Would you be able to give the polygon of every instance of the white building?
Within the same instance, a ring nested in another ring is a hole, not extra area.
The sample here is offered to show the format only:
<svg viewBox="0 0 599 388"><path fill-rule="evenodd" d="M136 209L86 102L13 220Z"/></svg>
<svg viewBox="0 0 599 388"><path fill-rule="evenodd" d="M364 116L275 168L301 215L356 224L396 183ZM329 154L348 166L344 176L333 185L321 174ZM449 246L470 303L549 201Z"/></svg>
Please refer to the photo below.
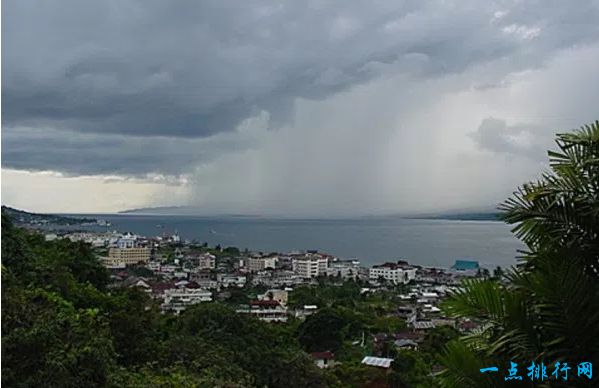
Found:
<svg viewBox="0 0 599 388"><path fill-rule="evenodd" d="M54 233L48 233L43 237L45 237L45 241L53 241L57 239L58 237L58 235Z"/></svg>
<svg viewBox="0 0 599 388"><path fill-rule="evenodd" d="M330 262L327 271L328 276L340 277L344 279L356 278L359 276L360 264L359 260L339 260Z"/></svg>
<svg viewBox="0 0 599 388"><path fill-rule="evenodd" d="M146 264L146 267L152 271L157 272L159 272L161 268L161 263L156 261L151 261Z"/></svg>
<svg viewBox="0 0 599 388"><path fill-rule="evenodd" d="M308 255L294 257L292 263L293 272L303 278L310 278L318 276L327 275L328 261L328 257L317 254L306 254Z"/></svg>
<svg viewBox="0 0 599 388"><path fill-rule="evenodd" d="M386 263L381 265L377 265L370 268L369 273L369 279L372 281L377 281L381 278L394 284L406 284L415 279L416 275L416 269L405 265L393 263Z"/></svg>
<svg viewBox="0 0 599 388"><path fill-rule="evenodd" d="M132 248L136 247L136 239L134 236L130 235L124 235L124 236L118 239L117 242L117 247L121 249L125 249Z"/></svg>
<svg viewBox="0 0 599 388"><path fill-rule="evenodd" d="M258 299L261 300L273 300L279 302L282 306L286 306L288 301L288 292L285 290L275 289L271 289L266 291L263 295L258 295Z"/></svg>
<svg viewBox="0 0 599 388"><path fill-rule="evenodd" d="M246 276L241 275L229 274L217 274L217 281L219 285L224 288L232 287L236 287L240 288L244 287L247 280Z"/></svg>
<svg viewBox="0 0 599 388"><path fill-rule="evenodd" d="M282 270L276 271L265 271L257 272L252 278L252 284L257 285L264 285L268 287L275 288L282 288L296 285L305 283L303 278L292 271Z"/></svg>
<svg viewBox="0 0 599 388"><path fill-rule="evenodd" d="M305 305L301 308L296 308L294 314L295 317L299 319L304 319L309 316L312 315L317 312L318 308L318 306L314 305Z"/></svg>
<svg viewBox="0 0 599 388"><path fill-rule="evenodd" d="M262 271L269 268L274 269L276 268L277 259L276 255L271 257L250 257L247 261L247 266L250 272L255 272Z"/></svg>
<svg viewBox="0 0 599 388"><path fill-rule="evenodd" d="M216 257L211 254L207 253L199 256L198 261L198 265L199 269L215 269L216 267Z"/></svg>
<svg viewBox="0 0 599 388"><path fill-rule="evenodd" d="M208 290L200 288L184 288L168 289L164 291L164 301L161 306L162 312L172 311L178 314L183 311L188 307L195 304L212 301L212 293Z"/></svg>
<svg viewBox="0 0 599 388"><path fill-rule="evenodd" d="M237 313L249 314L265 322L287 322L287 309L275 300L257 300L249 303L251 304L237 310Z"/></svg>

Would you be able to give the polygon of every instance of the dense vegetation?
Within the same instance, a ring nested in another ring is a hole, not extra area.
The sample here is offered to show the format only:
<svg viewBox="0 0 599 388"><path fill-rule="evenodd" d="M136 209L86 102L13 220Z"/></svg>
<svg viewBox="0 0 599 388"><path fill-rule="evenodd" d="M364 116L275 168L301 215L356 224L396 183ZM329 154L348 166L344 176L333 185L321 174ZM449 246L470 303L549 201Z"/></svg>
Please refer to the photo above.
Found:
<svg viewBox="0 0 599 388"><path fill-rule="evenodd" d="M87 244L65 240L46 241L40 234L15 227L8 216L2 214L2 382L8 387L79 387L83 386L184 387L242 387L250 386L289 387L355 387L390 384L397 387L430 386L432 353L398 352L391 345L394 337L374 350L371 334L394 333L405 328L405 322L393 315L397 304L397 293L391 290L384 293L362 294L360 282L322 279L318 286L301 286L291 293L290 305L318 304L322 308L304 321L292 319L286 324L270 324L233 312L238 301L247 302L248 295L255 295L256 289L231 290L231 300L198 305L177 316L160 314L155 302L143 292L133 288L110 288L108 275ZM332 350L341 364L330 370L319 370L307 352ZM377 353L396 359L391 373L361 364L361 358Z"/></svg>
<svg viewBox="0 0 599 388"><path fill-rule="evenodd" d="M550 375L555 362L568 363L575 375L577 362L599 362L599 121L572 133L557 135L558 152L549 152L551 172L543 174L538 181L524 185L502 207L504 221L514 225L513 231L527 246L518 266L504 276L502 282L491 280L476 280L466 283L464 290L447 302L446 311L457 317L473 317L485 323L481 332L449 345L442 361L447 368L442 381L447 387L475 387L500 386L505 383L502 376L479 373L479 368L497 365L505 373L512 360L518 364L526 382L526 369L533 361L537 364L544 362ZM567 381L551 381L551 385L597 386L597 375L591 380L584 378Z"/></svg>

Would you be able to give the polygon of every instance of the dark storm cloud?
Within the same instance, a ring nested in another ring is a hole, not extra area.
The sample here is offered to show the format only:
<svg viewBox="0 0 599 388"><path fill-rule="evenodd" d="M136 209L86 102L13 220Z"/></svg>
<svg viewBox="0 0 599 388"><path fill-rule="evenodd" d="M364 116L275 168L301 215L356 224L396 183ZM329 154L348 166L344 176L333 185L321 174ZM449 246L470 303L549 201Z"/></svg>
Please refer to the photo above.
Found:
<svg viewBox="0 0 599 388"><path fill-rule="evenodd" d="M13 168L67 171L71 173L106 173L133 174L159 171L176 175L184 166L204 160L184 142L144 140L144 137L202 138L233 130L240 121L262 110L270 112L272 126L290 119L295 98L322 99L393 70L424 79L462 71L470 66L500 58L509 58L513 71L539 65L556 50L598 39L598 11L594 1L581 1L574 8L568 2L554 1L489 3L476 1L461 3L408 1L346 2L231 2L137 1L127 0L92 2L76 0L48 1L11 0L3 2L2 25L2 125L12 130L3 145L3 165ZM86 149L75 168L62 156ZM114 135L91 141L77 134ZM50 132L22 132L25 127ZM140 152L150 147L153 152ZM173 147L181 151L173 155Z"/></svg>
<svg viewBox="0 0 599 388"><path fill-rule="evenodd" d="M5 129L3 133L2 151L3 159L10 161L4 165L14 169L33 171L59 171L71 176L108 174L143 178L147 173L175 176L191 172L196 165L215 160L224 148L230 152L242 151L253 145L257 138L251 133L221 134L209 138L191 139L172 138L159 136L127 136L111 134L83 134L76 132L63 130L19 128L20 129Z"/></svg>

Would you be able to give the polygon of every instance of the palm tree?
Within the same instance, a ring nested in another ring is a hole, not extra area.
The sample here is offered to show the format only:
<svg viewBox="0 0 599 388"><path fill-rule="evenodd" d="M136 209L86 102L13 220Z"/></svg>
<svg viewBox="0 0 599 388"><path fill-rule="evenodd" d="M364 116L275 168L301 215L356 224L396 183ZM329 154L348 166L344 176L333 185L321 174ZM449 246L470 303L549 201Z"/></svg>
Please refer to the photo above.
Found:
<svg viewBox="0 0 599 388"><path fill-rule="evenodd" d="M481 330L448 345L439 361L446 367L440 379L442 385L448 387L471 387L502 386L511 361L519 363L519 373L527 382L526 369L532 361L545 363L549 378L555 362L568 362L571 368L570 381L560 383L572 385L573 377L577 386L596 386L598 382L575 376L576 364L585 361L599 361L599 121L570 133L557 135L558 152L549 152L551 171L542 175L538 181L523 185L501 207L503 220L515 226L512 231L527 245L516 267L507 272L503 283L493 280L471 280L464 283L462 290L454 294L444 306L446 312L455 317L470 317L483 322ZM497 365L499 373L483 374L478 369ZM560 382L549 380L552 386L559 386Z"/></svg>

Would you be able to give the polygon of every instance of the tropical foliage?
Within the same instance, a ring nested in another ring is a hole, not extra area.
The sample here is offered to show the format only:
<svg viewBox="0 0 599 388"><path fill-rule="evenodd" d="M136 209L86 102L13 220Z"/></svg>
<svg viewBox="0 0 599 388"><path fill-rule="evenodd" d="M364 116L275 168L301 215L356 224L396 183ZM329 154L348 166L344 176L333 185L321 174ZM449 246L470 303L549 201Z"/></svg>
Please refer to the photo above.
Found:
<svg viewBox="0 0 599 388"><path fill-rule="evenodd" d="M511 360L520 364L520 374L526 374L525 367L532 362L549 364L549 369L557 362L567 362L574 368L577 363L584 361L599 361L599 121L571 133L559 134L556 141L559 150L549 152L551 171L543 174L538 181L523 185L501 207L503 220L514 226L513 231L527 246L517 266L503 276L503 281L489 280L470 280L445 304L445 311L456 317L469 317L483 322L483 330L448 345L441 361L447 369L442 374L442 383L448 387L473 387L500 386L505 382L501 375L480 374L479 368L494 366L508 368ZM597 386L596 378L591 381L578 379L575 384ZM552 381L552 386L558 386L558 382Z"/></svg>

